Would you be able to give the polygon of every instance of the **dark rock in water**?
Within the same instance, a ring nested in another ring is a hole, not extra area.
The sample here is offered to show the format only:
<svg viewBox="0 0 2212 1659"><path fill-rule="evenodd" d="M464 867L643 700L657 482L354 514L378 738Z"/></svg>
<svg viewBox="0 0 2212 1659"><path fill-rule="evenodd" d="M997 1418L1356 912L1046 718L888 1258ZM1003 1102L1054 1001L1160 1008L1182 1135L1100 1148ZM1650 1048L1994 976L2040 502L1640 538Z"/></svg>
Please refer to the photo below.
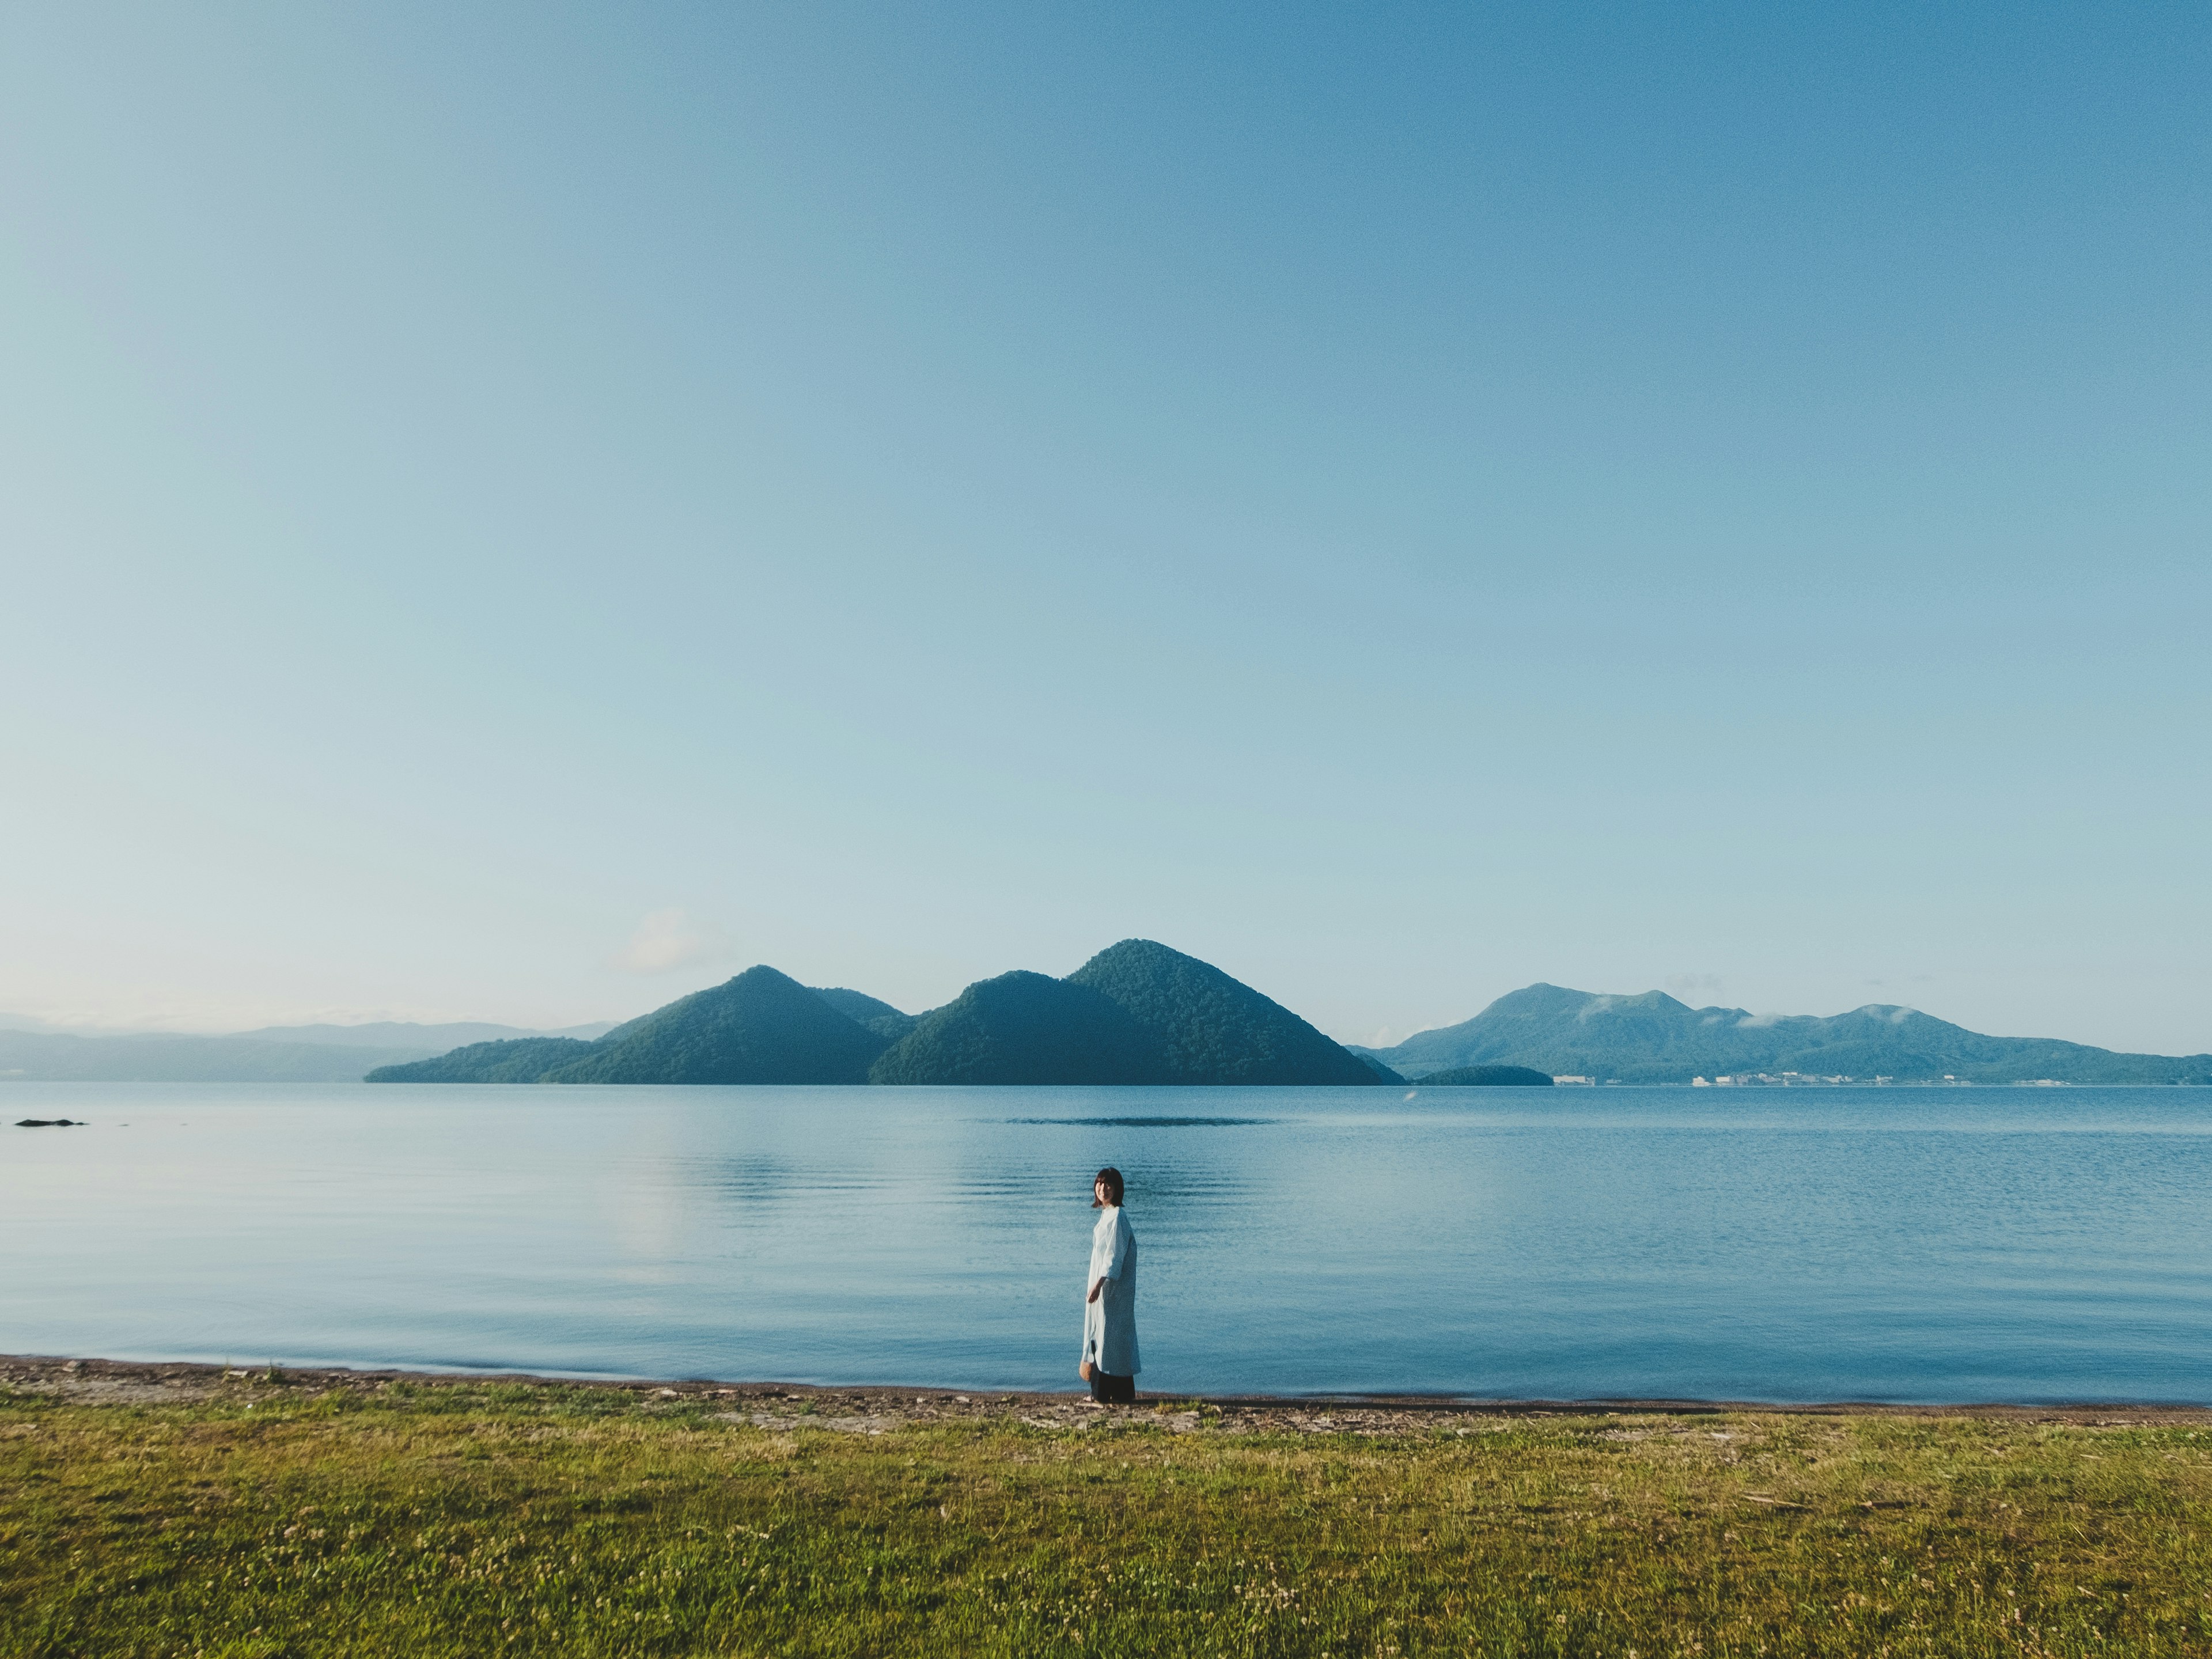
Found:
<svg viewBox="0 0 2212 1659"><path fill-rule="evenodd" d="M17 1121L16 1127L85 1127L82 1123L67 1119L45 1120L27 1118Z"/></svg>

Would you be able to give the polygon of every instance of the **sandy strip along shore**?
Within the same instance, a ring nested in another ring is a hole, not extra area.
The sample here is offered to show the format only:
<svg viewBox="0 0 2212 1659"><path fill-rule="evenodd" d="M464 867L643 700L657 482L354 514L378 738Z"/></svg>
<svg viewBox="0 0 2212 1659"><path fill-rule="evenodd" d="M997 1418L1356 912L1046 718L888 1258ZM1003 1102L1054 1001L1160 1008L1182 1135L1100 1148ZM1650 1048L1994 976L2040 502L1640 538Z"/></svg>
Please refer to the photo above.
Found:
<svg viewBox="0 0 2212 1659"><path fill-rule="evenodd" d="M563 1378L533 1375L249 1366L0 1356L0 1388L89 1405L159 1405L227 1396L248 1400L281 1386L293 1399L337 1389L369 1395L401 1382L423 1388L514 1385L628 1391L645 1411L689 1404L768 1425L811 1426L874 1433L901 1424L1015 1417L1039 1427L1106 1426L1138 1422L1199 1432L1396 1434L1445 1431L1473 1433L1518 1419L1566 1415L1680 1416L1750 1412L1797 1415L1964 1416L2091 1426L2212 1425L2212 1407L2081 1403L2051 1406L1968 1403L1932 1406L1845 1402L1811 1405L1667 1400L1514 1401L1381 1395L1300 1397L1139 1394L1136 1406L1101 1408L1082 1394L900 1387L819 1387L792 1383Z"/></svg>

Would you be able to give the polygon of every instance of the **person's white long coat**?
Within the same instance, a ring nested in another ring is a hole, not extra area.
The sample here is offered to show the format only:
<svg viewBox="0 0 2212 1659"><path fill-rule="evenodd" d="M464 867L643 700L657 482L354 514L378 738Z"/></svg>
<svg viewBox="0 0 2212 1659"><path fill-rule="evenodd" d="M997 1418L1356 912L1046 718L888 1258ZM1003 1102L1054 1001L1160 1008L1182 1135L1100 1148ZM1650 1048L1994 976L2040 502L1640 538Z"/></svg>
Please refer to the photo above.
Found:
<svg viewBox="0 0 2212 1659"><path fill-rule="evenodd" d="M1137 1243L1121 1206L1103 1207L1092 1235L1090 1269L1085 1282L1085 1293L1103 1277L1106 1282L1097 1301L1085 1304L1084 1358L1099 1370L1114 1376L1135 1376L1141 1370L1133 1311L1136 1285Z"/></svg>

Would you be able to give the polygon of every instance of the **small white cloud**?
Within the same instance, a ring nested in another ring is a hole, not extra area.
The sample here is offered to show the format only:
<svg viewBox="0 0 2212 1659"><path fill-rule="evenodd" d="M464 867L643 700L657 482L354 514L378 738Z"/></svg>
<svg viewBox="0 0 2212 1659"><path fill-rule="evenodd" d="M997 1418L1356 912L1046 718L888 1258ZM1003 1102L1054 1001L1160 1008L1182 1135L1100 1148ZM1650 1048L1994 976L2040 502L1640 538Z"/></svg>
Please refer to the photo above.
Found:
<svg viewBox="0 0 2212 1659"><path fill-rule="evenodd" d="M1850 1012L1875 1019L1883 1020L1893 1025L1901 1025L1916 1012L1908 1006L1883 1004L1868 1004Z"/></svg>
<svg viewBox="0 0 2212 1659"><path fill-rule="evenodd" d="M726 952L727 942L711 924L693 922L683 909L672 907L650 912L641 919L628 944L611 958L611 964L625 971L643 975L661 974L709 959Z"/></svg>
<svg viewBox="0 0 2212 1659"><path fill-rule="evenodd" d="M1577 1023L1585 1022L1593 1016L1608 1012L1614 1005L1616 998L1608 994L1593 996L1577 1014Z"/></svg>
<svg viewBox="0 0 2212 1659"><path fill-rule="evenodd" d="M1761 1029L1776 1025L1784 1017L1778 1013L1749 1014L1736 1023L1736 1029Z"/></svg>

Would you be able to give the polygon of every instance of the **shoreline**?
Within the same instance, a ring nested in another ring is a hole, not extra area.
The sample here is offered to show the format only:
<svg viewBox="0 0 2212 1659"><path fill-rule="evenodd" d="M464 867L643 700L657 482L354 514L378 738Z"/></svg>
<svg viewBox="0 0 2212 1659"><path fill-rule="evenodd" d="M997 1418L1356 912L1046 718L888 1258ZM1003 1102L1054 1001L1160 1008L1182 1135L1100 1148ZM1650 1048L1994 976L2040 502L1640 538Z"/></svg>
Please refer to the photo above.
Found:
<svg viewBox="0 0 2212 1659"><path fill-rule="evenodd" d="M796 1415L812 1416L824 1405L842 1408L842 1417L820 1419L824 1426L854 1419L873 1424L957 1420L1045 1412L1070 1419L1199 1413L1223 1430L1389 1433L1457 1418L1771 1415L1783 1417L1962 1418L2083 1426L2212 1426L2212 1405L2110 1402L1897 1404L1880 1401L1798 1402L1665 1399L1493 1399L1457 1395L1320 1393L1304 1395L1139 1392L1133 1407L1097 1407L1081 1388L1059 1391L910 1385L832 1385L761 1381L578 1377L525 1372L443 1371L400 1368L249 1366L28 1355L0 1355L0 1390L27 1392L86 1405L179 1404L264 1388L373 1395L398 1385L420 1389L523 1388L629 1393L648 1407L690 1401L733 1410L797 1407Z"/></svg>
<svg viewBox="0 0 2212 1659"><path fill-rule="evenodd" d="M2212 1412L2202 1407L1819 1404L1157 1396L1103 1408L1073 1393L1010 1393L121 1362L27 1356L0 1360L0 1534L10 1546L0 1652L509 1655L972 1654L1244 1652L1301 1659L1400 1654L1911 1656L2212 1654Z"/></svg>

